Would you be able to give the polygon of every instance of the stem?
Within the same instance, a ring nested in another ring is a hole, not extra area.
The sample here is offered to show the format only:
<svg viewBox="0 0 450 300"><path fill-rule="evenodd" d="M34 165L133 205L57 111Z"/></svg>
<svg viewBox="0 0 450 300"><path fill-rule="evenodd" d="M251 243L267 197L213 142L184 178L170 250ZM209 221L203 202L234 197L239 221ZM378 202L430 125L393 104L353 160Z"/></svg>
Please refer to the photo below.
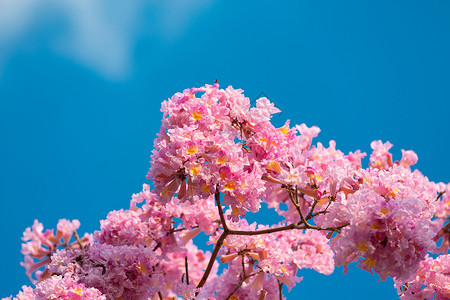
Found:
<svg viewBox="0 0 450 300"><path fill-rule="evenodd" d="M308 220L320 214L325 214L330 212L327 211L329 207L334 200L334 198L331 198L327 205L325 209L321 211L315 213L311 211L306 218Z"/></svg>
<svg viewBox="0 0 450 300"><path fill-rule="evenodd" d="M245 235L250 236L257 235L266 234L283 231L294 229L305 229L308 227L304 226L300 226L298 225L302 223L300 222L297 223L293 223L285 226L260 230L250 231L246 231L230 230L229 229L228 234L233 235Z"/></svg>
<svg viewBox="0 0 450 300"><path fill-rule="evenodd" d="M185 266L186 278L186 282L188 286L189 284L189 280L188 265L188 260L186 255L185 260Z"/></svg>
<svg viewBox="0 0 450 300"><path fill-rule="evenodd" d="M202 288L206 282L207 279L211 271L216 258L221 247L222 246L225 239L228 235L228 232L224 231L219 238L214 249L210 259L208 263L208 265L198 285L197 284L197 288Z"/></svg>
<svg viewBox="0 0 450 300"><path fill-rule="evenodd" d="M79 245L81 250L83 251L84 250L83 247L82 243L76 231L74 231L74 234L73 232L75 238Z"/></svg>
<svg viewBox="0 0 450 300"><path fill-rule="evenodd" d="M157 244L153 249L153 251L156 251L161 245L161 244L159 241Z"/></svg>
<svg viewBox="0 0 450 300"><path fill-rule="evenodd" d="M279 300L282 300L282 295L283 297L282 293L283 283L277 279L278 283L279 291Z"/></svg>
<svg viewBox="0 0 450 300"><path fill-rule="evenodd" d="M284 226L260 230L248 231L230 230L227 225L225 219L220 201L220 193L217 184L215 194L215 199L223 229L223 231L217 241L205 271L197 286L198 289L202 288L206 282L208 278L219 252L224 242L228 235L240 235L251 236L271 233L295 229L301 230L304 229L313 229L325 231L333 231L340 232L340 229L348 225L346 224L341 226L324 228L309 224L306 220L298 205L294 200L291 193L288 190L289 197L298 210L302 220L301 221ZM246 279L257 274L261 271L245 276L245 270L244 273L244 278L230 295L227 299L239 288ZM187 273L187 262L186 264L186 275ZM197 297L199 292L195 293ZM296 194L298 200L297 192ZM300 226L302 224L305 226Z"/></svg>
<svg viewBox="0 0 450 300"><path fill-rule="evenodd" d="M440 197L442 197L445 193L447 191L441 191L441 193L440 191L438 195L435 200L436 201L438 201Z"/></svg>
<svg viewBox="0 0 450 300"><path fill-rule="evenodd" d="M223 214L223 212L220 201L220 193L218 189L218 186L216 186L215 196L215 200L218 207L218 210L220 218L223 228L223 232L218 239L214 249L207 266L206 270L197 286L197 288L202 288L206 282L207 279L211 271L213 266L221 247L222 247L224 241L229 234L229 230L226 224L225 218ZM195 294L198 295L198 292Z"/></svg>
<svg viewBox="0 0 450 300"><path fill-rule="evenodd" d="M229 300L237 290L241 287L245 280L262 272L264 270L260 270L256 272L244 277L237 285L227 297L225 300Z"/></svg>
<svg viewBox="0 0 450 300"><path fill-rule="evenodd" d="M295 190L296 200L293 199L292 194L289 190L288 193L291 201L295 206L301 218L302 223L304 224L306 228L308 228L317 229L318 227L314 225L310 225L307 221L298 203L298 196L297 187L295 187Z"/></svg>
<svg viewBox="0 0 450 300"><path fill-rule="evenodd" d="M294 205L300 216L302 221L304 220L304 217L301 210L300 206L298 204L298 197L296 197L296 199L297 201L294 200L292 196L291 189L289 189L291 188L287 189L288 194L291 201L293 205Z"/></svg>
<svg viewBox="0 0 450 300"><path fill-rule="evenodd" d="M228 229L224 216L220 201L220 193L217 185L215 193L215 200L218 207L218 208L220 219L222 223L223 229L224 227L224 232L227 232L228 230Z"/></svg>
<svg viewBox="0 0 450 300"><path fill-rule="evenodd" d="M243 274L244 279L246 276L245 266L244 259L244 254L241 255L241 259Z"/></svg>

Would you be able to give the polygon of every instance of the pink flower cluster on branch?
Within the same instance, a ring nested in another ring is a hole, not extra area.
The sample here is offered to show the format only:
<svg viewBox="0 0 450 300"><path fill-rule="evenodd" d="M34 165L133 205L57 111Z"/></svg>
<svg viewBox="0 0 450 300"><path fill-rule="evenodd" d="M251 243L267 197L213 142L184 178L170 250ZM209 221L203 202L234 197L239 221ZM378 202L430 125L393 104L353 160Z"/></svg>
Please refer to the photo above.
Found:
<svg viewBox="0 0 450 300"><path fill-rule="evenodd" d="M389 151L394 146L390 142L372 141L369 166L365 169L361 161L367 154L358 150L345 154L336 148L336 141L330 141L328 147L312 141L321 132L317 126L296 125L291 128L289 119L282 127L276 128L271 122L272 115L281 111L266 98L258 99L254 108L242 91L229 87L224 90L216 84L184 90L162 103L163 116L161 129L155 140L148 177L153 183L154 189L145 183L141 192L133 195L128 208L110 212L92 237L87 235L80 239L75 231L80 225L78 221L59 220L56 236L37 222L25 231L23 249L27 275L36 274L35 288L25 287L14 299L135 299L159 300L180 297L184 299L283 299L283 286L289 291L302 280L299 270L309 268L327 275L331 274L336 266L344 266L344 272L353 261L362 269L379 275L382 280L393 277L402 299L449 298L449 261L447 253L450 246L450 184L434 183L417 170L410 169L419 159L412 150L402 150L402 158L397 162ZM282 216L283 222L273 225L249 223L245 218L248 213L258 213L262 202ZM209 236L209 244L214 246L212 253L199 250L192 239L201 232ZM445 254L433 259L428 254ZM219 260L223 267L218 275ZM73 234L76 241L69 243Z"/></svg>

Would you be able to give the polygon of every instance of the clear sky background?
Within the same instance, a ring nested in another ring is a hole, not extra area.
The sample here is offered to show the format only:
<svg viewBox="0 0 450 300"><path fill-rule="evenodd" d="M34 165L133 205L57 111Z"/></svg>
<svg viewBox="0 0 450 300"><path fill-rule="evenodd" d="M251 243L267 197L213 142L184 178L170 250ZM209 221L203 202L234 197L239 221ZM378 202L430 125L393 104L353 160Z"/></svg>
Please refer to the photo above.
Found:
<svg viewBox="0 0 450 300"><path fill-rule="evenodd" d="M37 218L48 228L54 228L59 218L77 219L81 221L80 233L93 232L109 211L128 207L131 195L141 190L149 164L149 158L162 116L159 110L161 101L184 89L213 83L216 78L224 89L229 85L243 89L252 102L260 95L268 96L283 112L273 120L279 126L288 118L292 124L318 125L322 130L317 140L327 145L330 139L336 140L338 148L345 152L360 149L370 153L370 141L380 139L393 143L394 159L401 159L400 149L415 150L419 157L418 168L433 181L450 182L450 1L245 1L181 0L177 1L111 0L0 0L0 218L2 271L0 275L0 297L16 294L22 285L29 283L19 262L23 259L20 250L22 232ZM287 295L289 299L393 299L397 297L391 281L377 282L378 277L354 267L345 276L339 268L331 277L301 270L304 280ZM264 217L264 223L276 222L276 218Z"/></svg>

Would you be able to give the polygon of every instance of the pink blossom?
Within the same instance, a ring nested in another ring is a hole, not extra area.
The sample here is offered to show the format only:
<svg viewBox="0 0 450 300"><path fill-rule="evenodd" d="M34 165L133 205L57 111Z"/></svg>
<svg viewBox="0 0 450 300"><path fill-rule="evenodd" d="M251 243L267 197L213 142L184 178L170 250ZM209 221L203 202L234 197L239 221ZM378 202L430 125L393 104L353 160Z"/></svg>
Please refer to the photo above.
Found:
<svg viewBox="0 0 450 300"><path fill-rule="evenodd" d="M26 273L32 282L35 283L46 278L50 275L45 268L50 261L49 257L54 253L59 246L63 246L72 249L76 249L80 247L79 243L86 245L92 242L92 236L87 234L78 241L68 244L75 230L79 228L80 224L78 220L69 221L65 219L60 219L57 226L57 234L55 237L52 230L43 231L43 225L36 220L31 228L29 226L25 231L22 240L26 243L23 243L21 253L24 254L24 262L20 263L26 269ZM43 259L39 261L35 261L34 258ZM36 280L32 276L35 273ZM60 241L62 237L63 242Z"/></svg>
<svg viewBox="0 0 450 300"><path fill-rule="evenodd" d="M404 285L405 282L397 279L395 281L401 299L429 299L433 298L439 300L450 299L450 254L438 256L435 260L427 255L424 260L420 262L420 266L416 273L416 274L412 281Z"/></svg>
<svg viewBox="0 0 450 300"><path fill-rule="evenodd" d="M405 167L409 167L416 164L418 160L418 156L417 155L414 151L410 150L404 151L406 150L401 149L402 155L402 160L401 158L400 164Z"/></svg>
<svg viewBox="0 0 450 300"><path fill-rule="evenodd" d="M78 250L62 250L55 253L52 257L52 262L49 266L49 271L55 273L63 275L66 278L71 278L75 281L88 287L96 288L109 298L140 299L146 299L161 289L162 274L153 272L153 268L156 264L156 255L151 249L147 248L132 246L115 246L95 243L85 247L84 251Z"/></svg>
<svg viewBox="0 0 450 300"><path fill-rule="evenodd" d="M373 150L372 154L370 156L370 161L371 163L369 165L374 168L383 169L389 169L392 165L393 164L392 159L392 155L393 154L389 153L389 149L394 145L389 142L387 142L383 144L381 140L377 140L379 141L373 141L370 145Z"/></svg>

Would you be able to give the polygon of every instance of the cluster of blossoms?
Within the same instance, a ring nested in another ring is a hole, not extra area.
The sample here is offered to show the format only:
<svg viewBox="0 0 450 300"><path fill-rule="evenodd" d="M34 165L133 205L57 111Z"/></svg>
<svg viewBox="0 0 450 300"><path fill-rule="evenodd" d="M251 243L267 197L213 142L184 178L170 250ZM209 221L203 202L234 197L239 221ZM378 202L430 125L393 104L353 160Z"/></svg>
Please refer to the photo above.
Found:
<svg viewBox="0 0 450 300"><path fill-rule="evenodd" d="M29 276L35 273L35 288L26 287L13 299L174 299L283 299L283 285L289 290L302 280L298 275L300 269L310 268L324 274L331 274L336 266L344 266L345 273L350 263L356 262L360 268L379 275L381 279L393 278L402 299L449 298L450 259L447 253L450 246L450 184L434 183L417 170L410 169L419 160L415 152L402 150L402 159L394 162L390 142L372 141L369 166L364 168L361 161L367 154L358 150L345 154L336 148L336 142L330 141L328 147L311 141L321 132L317 126L308 127L304 124L291 127L289 121L277 129L271 122L271 116L280 111L266 98L258 99L254 108L241 91L229 87L224 90L214 84L177 93L162 104L163 116L161 130L155 140L148 177L154 185L153 190L145 183L141 192L132 196L129 208L110 212L95 233L79 238L75 231L80 225L78 221L59 220L56 236L36 221L32 228L25 231L22 252L25 256L24 265ZM258 212L263 201L284 219L275 225L248 223L245 214ZM201 232L209 236L209 243L215 247L212 253L199 250L192 239ZM217 257L224 267L219 275ZM444 254L434 259L427 254ZM70 243L73 234L76 241Z"/></svg>
<svg viewBox="0 0 450 300"><path fill-rule="evenodd" d="M406 284L396 280L396 285L401 295L401 299L409 300L430 299L434 297L435 300L441 300L450 299L450 254L442 255L434 259L428 256L422 261L420 262L420 266L416 273Z"/></svg>

